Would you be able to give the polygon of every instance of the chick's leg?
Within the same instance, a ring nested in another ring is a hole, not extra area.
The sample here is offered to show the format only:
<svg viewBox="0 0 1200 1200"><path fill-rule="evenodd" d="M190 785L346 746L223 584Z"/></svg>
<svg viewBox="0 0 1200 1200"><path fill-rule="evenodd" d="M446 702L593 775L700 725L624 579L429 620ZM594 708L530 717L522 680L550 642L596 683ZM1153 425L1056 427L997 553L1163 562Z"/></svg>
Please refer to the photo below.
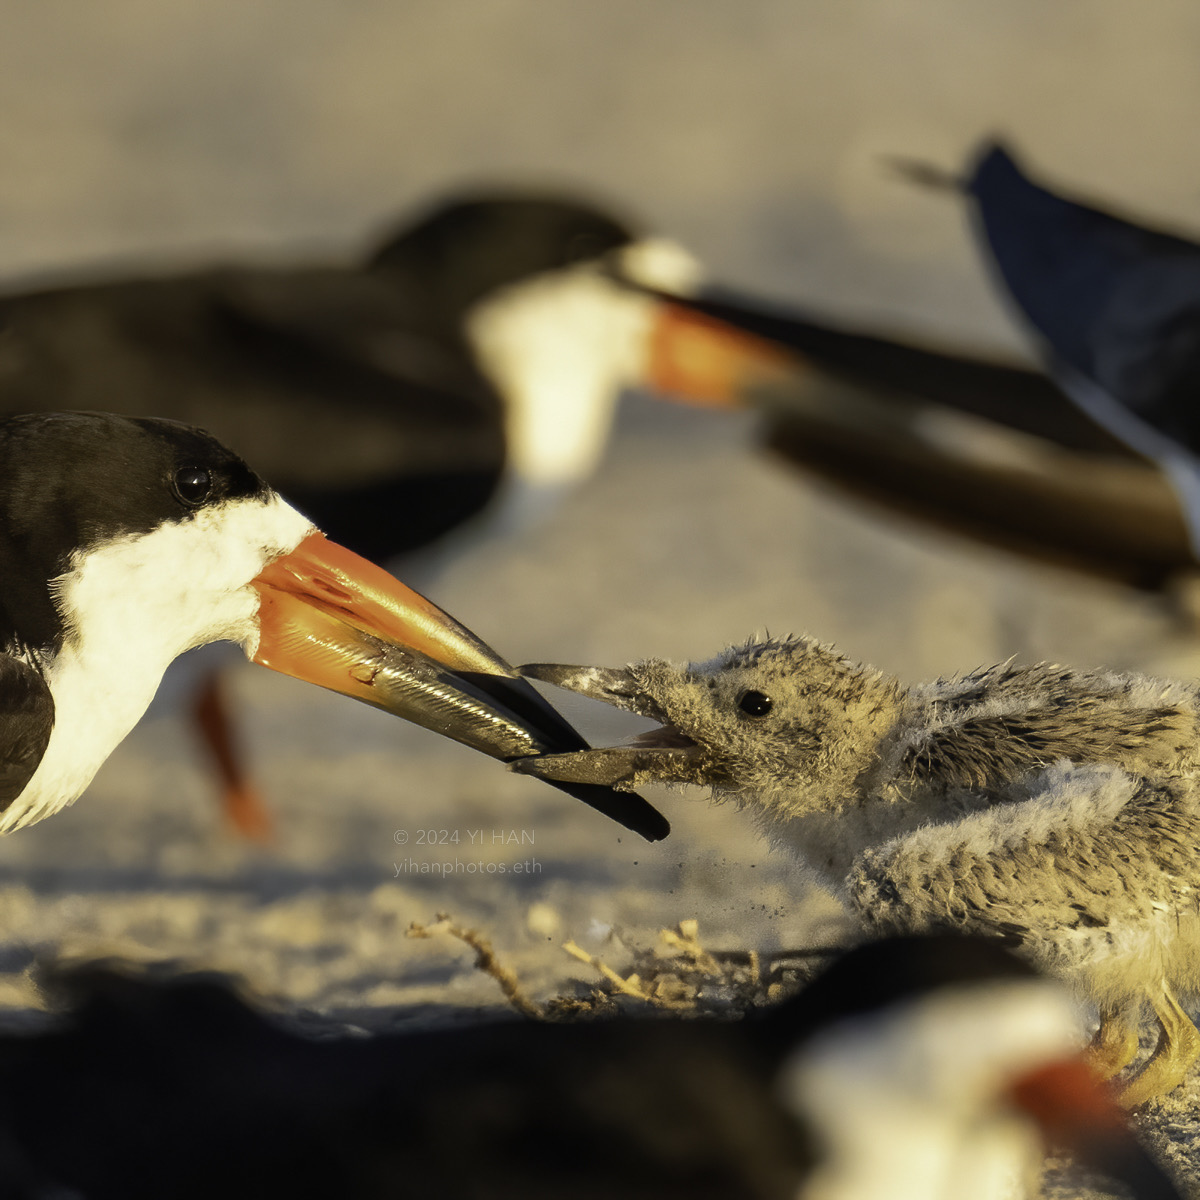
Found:
<svg viewBox="0 0 1200 1200"><path fill-rule="evenodd" d="M1139 1050L1139 1040L1137 1028L1127 1023L1115 1009L1101 1008L1099 1027L1088 1048L1088 1059L1093 1070L1101 1079L1111 1079L1133 1060Z"/></svg>
<svg viewBox="0 0 1200 1200"><path fill-rule="evenodd" d="M1200 1033L1185 1013L1167 985L1163 984L1161 992L1150 999L1162 1031L1156 1047L1144 1068L1120 1094L1119 1100L1123 1107L1133 1108L1170 1091L1180 1083L1200 1054Z"/></svg>

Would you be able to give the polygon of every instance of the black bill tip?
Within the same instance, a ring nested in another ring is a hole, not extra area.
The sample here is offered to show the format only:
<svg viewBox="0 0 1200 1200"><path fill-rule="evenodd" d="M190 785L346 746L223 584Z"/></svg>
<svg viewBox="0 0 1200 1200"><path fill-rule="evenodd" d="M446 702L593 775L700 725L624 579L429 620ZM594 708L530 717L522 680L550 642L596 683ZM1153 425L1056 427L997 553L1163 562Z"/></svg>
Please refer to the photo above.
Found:
<svg viewBox="0 0 1200 1200"><path fill-rule="evenodd" d="M523 764L536 764L539 760L535 758L518 760L511 764L513 770L538 777L616 821L649 842L664 840L671 831L670 823L662 814L640 795L630 791L619 790L610 785L600 782L558 780L540 775L534 770L523 769ZM553 757L569 758L573 755L562 755Z"/></svg>
<svg viewBox="0 0 1200 1200"><path fill-rule="evenodd" d="M543 758L572 759L575 751L584 755L591 753L586 741L565 720L525 679L472 674L471 682L516 713L515 721L524 729L535 729L541 740L542 757L519 757L496 755L510 762L515 771L542 779L614 820L651 842L661 840L670 833L670 823L647 800L629 790L616 790L608 780L591 775L557 777L523 766L540 762Z"/></svg>

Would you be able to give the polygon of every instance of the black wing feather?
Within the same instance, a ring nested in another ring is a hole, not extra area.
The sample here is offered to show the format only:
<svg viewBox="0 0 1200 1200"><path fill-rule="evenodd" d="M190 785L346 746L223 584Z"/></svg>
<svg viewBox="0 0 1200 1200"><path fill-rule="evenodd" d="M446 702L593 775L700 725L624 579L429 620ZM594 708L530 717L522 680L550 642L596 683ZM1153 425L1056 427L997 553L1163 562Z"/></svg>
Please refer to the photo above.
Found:
<svg viewBox="0 0 1200 1200"><path fill-rule="evenodd" d="M0 656L0 811L5 810L22 793L43 757L54 724L54 704L47 683L34 668L8 654Z"/></svg>

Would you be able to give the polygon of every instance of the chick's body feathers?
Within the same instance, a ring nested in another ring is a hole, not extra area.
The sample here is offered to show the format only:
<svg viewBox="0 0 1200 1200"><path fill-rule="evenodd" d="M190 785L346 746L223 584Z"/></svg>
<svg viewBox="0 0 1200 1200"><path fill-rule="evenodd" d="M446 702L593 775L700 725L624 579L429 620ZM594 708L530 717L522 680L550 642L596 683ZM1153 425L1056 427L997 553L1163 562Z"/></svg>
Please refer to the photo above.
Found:
<svg viewBox="0 0 1200 1200"><path fill-rule="evenodd" d="M1005 663L954 681L939 681L911 693L924 700L902 741L904 752L901 769L907 768L910 778L935 787L994 787L1057 760L1117 763L1136 773L1172 770L1193 762L1198 717L1196 692L1184 686L1105 673L1082 673L1046 663L1023 667Z"/></svg>
<svg viewBox="0 0 1200 1200"><path fill-rule="evenodd" d="M1139 1002L1147 971L1144 954L1175 991L1194 992L1200 919L1193 876L1194 834L1200 823L1200 805L1195 787L1185 780L1139 780L1111 765L1077 767L1063 763L1042 772L1029 782L1030 800L994 806L949 822L933 823L858 854L845 881L847 899L864 921L880 931L951 929L1002 937L1021 948L1043 968L1072 979L1087 996L1106 1007L1124 1008Z"/></svg>

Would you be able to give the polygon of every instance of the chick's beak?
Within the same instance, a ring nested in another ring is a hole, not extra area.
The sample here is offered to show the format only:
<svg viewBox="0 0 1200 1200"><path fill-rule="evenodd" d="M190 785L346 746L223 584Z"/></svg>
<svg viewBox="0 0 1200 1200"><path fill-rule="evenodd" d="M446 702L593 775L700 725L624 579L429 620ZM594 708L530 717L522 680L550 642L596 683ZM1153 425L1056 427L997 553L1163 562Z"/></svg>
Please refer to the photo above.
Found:
<svg viewBox="0 0 1200 1200"><path fill-rule="evenodd" d="M627 669L547 664L525 664L518 669L523 676L546 682L662 722L662 726L637 736L626 745L543 755L514 762L513 770L551 782L589 784L627 789L642 781L688 781L700 752L697 744L669 724L659 704L645 691L633 672Z"/></svg>
<svg viewBox="0 0 1200 1200"><path fill-rule="evenodd" d="M268 564L250 584L259 596L259 641L251 657L256 663L363 701L504 761L586 748L586 742L546 701L482 640L431 602L371 563L315 532L288 553ZM566 784L563 789L652 840L665 836L670 828L658 812L639 797L618 793L607 787Z"/></svg>
<svg viewBox="0 0 1200 1200"><path fill-rule="evenodd" d="M647 693L630 668L609 668L551 663L522 664L517 671L525 678L535 679L627 710L657 720L665 721L666 717L655 701Z"/></svg>

